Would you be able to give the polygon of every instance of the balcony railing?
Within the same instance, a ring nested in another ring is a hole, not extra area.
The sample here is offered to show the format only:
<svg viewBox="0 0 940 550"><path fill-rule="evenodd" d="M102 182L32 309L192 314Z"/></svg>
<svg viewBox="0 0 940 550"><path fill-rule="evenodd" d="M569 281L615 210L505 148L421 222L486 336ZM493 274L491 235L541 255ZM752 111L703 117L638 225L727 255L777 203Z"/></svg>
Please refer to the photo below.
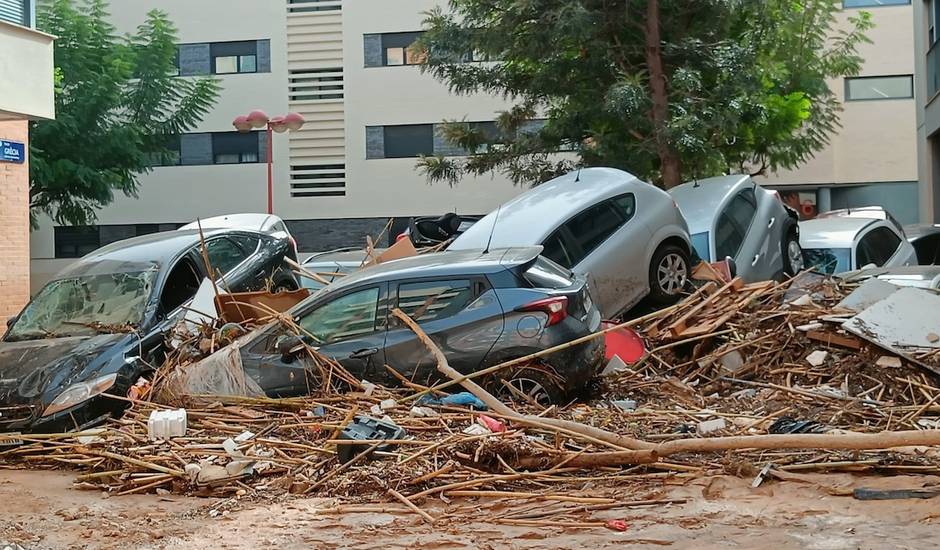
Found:
<svg viewBox="0 0 940 550"><path fill-rule="evenodd" d="M33 15L33 0L0 0L0 20L19 25L30 27L34 26Z"/></svg>

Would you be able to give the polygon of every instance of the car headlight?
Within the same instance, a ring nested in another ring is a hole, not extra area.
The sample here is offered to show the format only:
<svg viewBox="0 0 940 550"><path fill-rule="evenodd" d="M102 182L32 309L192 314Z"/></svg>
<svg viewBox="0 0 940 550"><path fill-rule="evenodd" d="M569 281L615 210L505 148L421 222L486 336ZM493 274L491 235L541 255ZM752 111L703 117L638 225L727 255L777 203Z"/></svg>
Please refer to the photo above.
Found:
<svg viewBox="0 0 940 550"><path fill-rule="evenodd" d="M86 382L76 384L69 387L55 398L55 400L43 411L43 416L47 416L72 407L104 392L114 385L117 378L117 373L115 373Z"/></svg>

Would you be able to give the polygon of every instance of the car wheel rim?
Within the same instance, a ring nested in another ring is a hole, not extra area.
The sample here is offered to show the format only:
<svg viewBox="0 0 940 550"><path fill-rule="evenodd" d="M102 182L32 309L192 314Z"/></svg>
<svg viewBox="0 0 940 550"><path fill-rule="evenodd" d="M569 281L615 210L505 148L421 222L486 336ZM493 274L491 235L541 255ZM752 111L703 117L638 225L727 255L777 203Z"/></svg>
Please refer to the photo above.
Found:
<svg viewBox="0 0 940 550"><path fill-rule="evenodd" d="M527 378L514 378L507 383L520 393L518 394L504 387L501 394L513 400L519 399L519 394L522 394L541 406L547 407L551 405L552 401L548 392L540 382Z"/></svg>
<svg viewBox="0 0 940 550"><path fill-rule="evenodd" d="M803 256L801 248L798 242L792 239L788 244L787 250L789 263L792 271L795 273L803 270L804 266L803 261Z"/></svg>
<svg viewBox="0 0 940 550"><path fill-rule="evenodd" d="M660 289L667 295L673 295L679 293L684 287L687 281L688 273L688 269L685 261L679 254L671 253L663 257L657 269L657 278Z"/></svg>

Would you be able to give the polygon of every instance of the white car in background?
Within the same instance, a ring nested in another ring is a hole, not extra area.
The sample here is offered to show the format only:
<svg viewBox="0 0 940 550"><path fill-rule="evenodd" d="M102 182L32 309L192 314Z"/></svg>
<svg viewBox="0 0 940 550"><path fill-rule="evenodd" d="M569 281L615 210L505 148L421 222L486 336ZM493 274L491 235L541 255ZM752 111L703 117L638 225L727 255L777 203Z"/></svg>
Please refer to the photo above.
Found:
<svg viewBox="0 0 940 550"><path fill-rule="evenodd" d="M270 235L276 238L288 238L294 250L293 260L297 261L297 245L296 241L289 231L285 222L279 217L273 214L253 213L240 213L217 216L194 221L179 228L179 230L191 230L198 229L201 224L202 230L215 229L249 229Z"/></svg>
<svg viewBox="0 0 940 550"><path fill-rule="evenodd" d="M684 290L691 272L691 244L686 222L675 203L666 192L622 170L596 167L578 170L546 182L521 194L471 226L448 246L448 250L490 249L540 245L544 247L543 256L576 273L586 275L602 315L609 319L618 316L648 295L655 301L664 303L676 300Z"/></svg>
<svg viewBox="0 0 940 550"><path fill-rule="evenodd" d="M815 219L800 222L800 241L807 267L815 267L818 272L824 274L837 274L867 267L892 267L918 265L915 248L908 242L901 226L888 215L880 215L869 210L869 217L864 217L858 210L846 215L837 211L830 213L824 213Z"/></svg>

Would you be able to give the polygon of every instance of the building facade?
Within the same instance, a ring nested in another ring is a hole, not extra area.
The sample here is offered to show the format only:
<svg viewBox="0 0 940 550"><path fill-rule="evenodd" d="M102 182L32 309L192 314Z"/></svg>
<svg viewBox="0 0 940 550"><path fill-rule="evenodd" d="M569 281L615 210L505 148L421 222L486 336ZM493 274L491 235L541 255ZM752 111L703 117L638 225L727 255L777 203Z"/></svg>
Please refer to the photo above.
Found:
<svg viewBox="0 0 940 550"><path fill-rule="evenodd" d="M30 287L29 152L28 124L30 120L54 118L53 55L53 37L36 31L34 8L29 0L0 0L0 49L3 53L0 59L0 323L5 323L8 318L18 313L28 300Z"/></svg>
<svg viewBox="0 0 940 550"><path fill-rule="evenodd" d="M867 33L872 43L860 45L860 54L864 62L858 77L835 80L829 84L843 105L840 131L832 137L830 145L797 170L781 172L763 179L762 183L777 189L791 205L798 207L804 216L831 209L872 205L881 205L888 209L903 223L916 223L919 217L918 204L914 86L914 39L911 31L914 18L911 0L844 0L840 21L847 26L847 19L863 9L871 14L875 27Z"/></svg>
<svg viewBox="0 0 940 550"><path fill-rule="evenodd" d="M914 0L914 31L916 87L918 164L919 176L920 215L923 222L936 223L940 222L940 101L936 99L940 93L940 49L937 45L938 41L936 25L940 18L940 0Z"/></svg>
<svg viewBox="0 0 940 550"><path fill-rule="evenodd" d="M99 212L97 226L89 228L56 227L45 219L31 241L34 291L69 261L111 241L148 232L170 229L196 218L235 212L258 212L266 209L266 143L264 134L237 135L232 126L232 119L258 108L273 116L298 111L307 121L302 130L273 136L274 212L286 220L303 253L364 244L365 235L376 235L393 218L395 235L409 217L454 212L483 215L522 190L500 175L465 180L455 187L429 183L414 167L420 154L461 154L441 139L434 126L445 120L463 120L486 125L508 106L503 99L487 96L453 96L444 85L420 71L420 61L408 47L419 37L424 13L442 0L159 0L123 0L112 2L113 21L121 33L135 28L154 7L168 12L180 31L180 76L214 75L224 87L216 107L193 133L180 137L178 158L140 177L139 198L118 196L113 204ZM845 18L859 9L870 9L877 25L861 54L867 59L860 78L831 83L840 98L846 99L842 133L833 137L832 145L798 170L765 179L803 210L889 202L898 217L908 222L916 208L914 105L910 88L913 74L910 0L845 0Z"/></svg>

